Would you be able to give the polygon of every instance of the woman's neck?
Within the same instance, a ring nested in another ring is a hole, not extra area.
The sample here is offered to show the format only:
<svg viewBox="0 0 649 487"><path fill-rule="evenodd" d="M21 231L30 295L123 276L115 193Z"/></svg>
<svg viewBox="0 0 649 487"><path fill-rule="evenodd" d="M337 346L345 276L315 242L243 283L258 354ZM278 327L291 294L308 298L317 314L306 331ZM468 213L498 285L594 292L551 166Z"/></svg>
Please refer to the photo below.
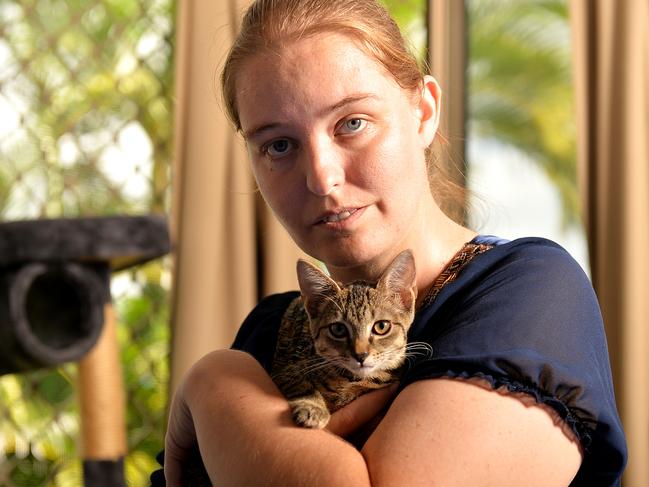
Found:
<svg viewBox="0 0 649 487"><path fill-rule="evenodd" d="M418 289L417 306L424 299L428 291L435 281L445 268L466 243L470 242L477 234L476 232L460 225L449 219L446 230L437 235L436 239L431 239L428 244L423 246L423 252L421 251L415 256L417 267L417 285Z"/></svg>
<svg viewBox="0 0 649 487"><path fill-rule="evenodd" d="M433 209L428 209L401 243L390 251L358 266L342 268L329 268L332 278L340 282L349 282L360 279L375 283L399 252L408 248L413 251L417 271L418 304L439 275L465 243L470 241L476 236L476 232L460 225L449 218L435 205Z"/></svg>

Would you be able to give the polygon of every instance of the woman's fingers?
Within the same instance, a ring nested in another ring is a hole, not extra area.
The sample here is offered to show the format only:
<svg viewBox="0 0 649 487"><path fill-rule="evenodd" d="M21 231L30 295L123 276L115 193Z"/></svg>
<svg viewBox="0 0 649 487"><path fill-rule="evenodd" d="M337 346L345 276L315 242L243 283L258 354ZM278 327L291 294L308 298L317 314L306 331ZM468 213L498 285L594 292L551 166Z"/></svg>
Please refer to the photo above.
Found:
<svg viewBox="0 0 649 487"><path fill-rule="evenodd" d="M192 416L183 396L183 388L181 386L173 398L170 411L167 432L165 439L165 447L164 470L167 486L173 487L182 485L182 473L184 460L189 456L191 450L196 444L196 435Z"/></svg>
<svg viewBox="0 0 649 487"><path fill-rule="evenodd" d="M394 397L398 387L398 383L391 386L367 393L361 396L342 408L332 414L331 418L326 428L329 431L341 437L346 438L353 434L376 418L389 404Z"/></svg>

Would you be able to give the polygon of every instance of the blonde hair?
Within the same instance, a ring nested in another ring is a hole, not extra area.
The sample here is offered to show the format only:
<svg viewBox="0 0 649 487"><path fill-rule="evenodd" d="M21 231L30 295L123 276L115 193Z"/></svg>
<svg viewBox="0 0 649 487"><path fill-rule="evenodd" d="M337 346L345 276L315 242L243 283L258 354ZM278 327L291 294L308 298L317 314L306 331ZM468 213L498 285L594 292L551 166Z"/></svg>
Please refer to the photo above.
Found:
<svg viewBox="0 0 649 487"><path fill-rule="evenodd" d="M236 97L236 75L242 64L248 59L262 52L279 50L286 43L325 32L341 33L350 36L368 56L377 60L403 89L415 94L420 92L423 86L424 71L409 48L398 26L383 5L376 0L255 0L246 11L239 31L225 61L220 78L224 105L226 114L237 130L242 131ZM454 219L460 221L463 217L460 205L464 198L464 189L452 182L448 175L448 170L436 162L430 147L426 152L430 184L434 195L443 210Z"/></svg>

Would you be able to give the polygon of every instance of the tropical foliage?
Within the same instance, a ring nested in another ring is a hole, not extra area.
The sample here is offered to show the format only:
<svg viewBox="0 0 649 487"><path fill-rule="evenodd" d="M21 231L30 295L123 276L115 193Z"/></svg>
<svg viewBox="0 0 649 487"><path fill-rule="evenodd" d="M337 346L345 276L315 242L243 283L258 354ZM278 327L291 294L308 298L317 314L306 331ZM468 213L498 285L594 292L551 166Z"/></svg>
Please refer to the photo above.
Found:
<svg viewBox="0 0 649 487"><path fill-rule="evenodd" d="M427 0L382 0L392 16L398 24L412 51L416 53L422 62L426 57L427 49Z"/></svg>
<svg viewBox="0 0 649 487"><path fill-rule="evenodd" d="M569 225L578 222L580 213L576 174L576 138L575 134L568 7L566 0L466 0L468 49L467 54L467 136L497 142L517 149L542 170L556 186L562 200L564 224ZM426 30L427 0L384 0L404 32L408 35L415 50L422 58L426 56Z"/></svg>
<svg viewBox="0 0 649 487"><path fill-rule="evenodd" d="M468 131L470 136L493 140L517 148L544 171L559 191L563 205L564 222L569 225L579 219L579 199L576 180L576 137L575 133L568 9L566 0L466 0L469 24L468 103Z"/></svg>
<svg viewBox="0 0 649 487"><path fill-rule="evenodd" d="M167 212L170 193L174 2L169 0L0 0L0 196L0 220ZM113 278L113 298L118 318L118 331L127 396L128 455L125 466L128 485L145 485L154 464L154 455L162 448L167 395L169 327L168 316L169 263L161 259ZM79 432L78 406L75 393L76 367L72 363L56 369L0 377L0 486L81 486L81 465L77 448Z"/></svg>

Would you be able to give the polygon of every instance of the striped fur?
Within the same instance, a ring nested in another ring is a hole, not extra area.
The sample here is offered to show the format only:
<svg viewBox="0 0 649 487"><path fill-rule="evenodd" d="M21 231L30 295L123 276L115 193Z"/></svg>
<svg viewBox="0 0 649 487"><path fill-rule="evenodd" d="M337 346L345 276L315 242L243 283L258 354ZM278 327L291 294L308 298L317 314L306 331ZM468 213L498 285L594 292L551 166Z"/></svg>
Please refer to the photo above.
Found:
<svg viewBox="0 0 649 487"><path fill-rule="evenodd" d="M289 402L295 422L303 427L322 428L326 426L331 413L368 391L386 386L398 380L406 355L407 333L414 316L416 292L414 258L408 249L397 256L376 284L357 282L344 285L335 282L314 266L304 261L298 261L298 278L302 295L291 303L282 318L271 376Z"/></svg>

